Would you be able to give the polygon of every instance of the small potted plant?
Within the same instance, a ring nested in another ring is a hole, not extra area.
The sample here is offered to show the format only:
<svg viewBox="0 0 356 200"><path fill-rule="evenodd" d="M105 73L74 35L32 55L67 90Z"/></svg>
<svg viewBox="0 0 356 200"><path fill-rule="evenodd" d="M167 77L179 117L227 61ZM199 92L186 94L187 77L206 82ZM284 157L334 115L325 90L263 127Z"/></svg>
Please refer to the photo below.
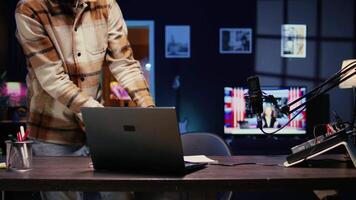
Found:
<svg viewBox="0 0 356 200"><path fill-rule="evenodd" d="M10 96L7 94L5 89L6 85L6 72L2 72L0 75L0 121L3 120L7 120L8 114L8 107Z"/></svg>

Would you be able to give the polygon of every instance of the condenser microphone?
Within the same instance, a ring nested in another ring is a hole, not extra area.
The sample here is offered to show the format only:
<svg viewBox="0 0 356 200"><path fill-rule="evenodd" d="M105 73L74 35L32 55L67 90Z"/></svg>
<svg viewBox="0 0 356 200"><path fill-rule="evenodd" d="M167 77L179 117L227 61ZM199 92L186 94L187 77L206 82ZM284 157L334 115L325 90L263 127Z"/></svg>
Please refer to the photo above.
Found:
<svg viewBox="0 0 356 200"><path fill-rule="evenodd" d="M262 120L261 115L263 112L263 95L260 86L259 78L256 76L252 76L247 78L248 91L250 103L250 105L252 109L252 113L257 115L257 126L258 128L262 128Z"/></svg>

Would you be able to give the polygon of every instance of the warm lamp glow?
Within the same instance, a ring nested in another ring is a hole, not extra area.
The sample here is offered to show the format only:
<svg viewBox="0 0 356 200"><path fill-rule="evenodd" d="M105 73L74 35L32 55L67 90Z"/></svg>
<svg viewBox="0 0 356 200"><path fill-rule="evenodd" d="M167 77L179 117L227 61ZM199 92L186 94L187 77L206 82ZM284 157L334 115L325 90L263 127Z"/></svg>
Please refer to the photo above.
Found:
<svg viewBox="0 0 356 200"><path fill-rule="evenodd" d="M356 76L352 76L352 77L340 84L339 87L342 89L351 88L355 88L356 86ZM352 62L356 61L356 59L350 59L348 60L344 60L342 64L342 68L344 68L350 64ZM355 71L356 69L352 70L351 70L342 77L344 77L349 75Z"/></svg>

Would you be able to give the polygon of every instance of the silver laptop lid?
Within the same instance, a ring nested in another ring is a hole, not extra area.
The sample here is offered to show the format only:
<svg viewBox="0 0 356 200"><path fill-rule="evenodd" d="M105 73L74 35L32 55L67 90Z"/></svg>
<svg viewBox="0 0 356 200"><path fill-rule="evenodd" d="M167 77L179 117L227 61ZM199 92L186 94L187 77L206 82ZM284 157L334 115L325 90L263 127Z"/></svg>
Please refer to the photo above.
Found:
<svg viewBox="0 0 356 200"><path fill-rule="evenodd" d="M147 172L152 171L157 171L161 173L184 173L184 166L182 146L176 116L175 107L165 108L159 107L151 108L104 107L106 108L82 108L83 117L87 136L87 143L90 149L92 159L95 169L99 169L139 171Z"/></svg>

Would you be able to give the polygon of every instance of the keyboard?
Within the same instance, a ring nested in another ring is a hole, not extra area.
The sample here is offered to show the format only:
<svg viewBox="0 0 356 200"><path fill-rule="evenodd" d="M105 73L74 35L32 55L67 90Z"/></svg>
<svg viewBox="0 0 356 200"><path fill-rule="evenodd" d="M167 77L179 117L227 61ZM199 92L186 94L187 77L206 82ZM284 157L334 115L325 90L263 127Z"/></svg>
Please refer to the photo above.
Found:
<svg viewBox="0 0 356 200"><path fill-rule="evenodd" d="M185 166L185 173L187 173L198 170L203 168L208 164L206 163L198 163L184 162Z"/></svg>

